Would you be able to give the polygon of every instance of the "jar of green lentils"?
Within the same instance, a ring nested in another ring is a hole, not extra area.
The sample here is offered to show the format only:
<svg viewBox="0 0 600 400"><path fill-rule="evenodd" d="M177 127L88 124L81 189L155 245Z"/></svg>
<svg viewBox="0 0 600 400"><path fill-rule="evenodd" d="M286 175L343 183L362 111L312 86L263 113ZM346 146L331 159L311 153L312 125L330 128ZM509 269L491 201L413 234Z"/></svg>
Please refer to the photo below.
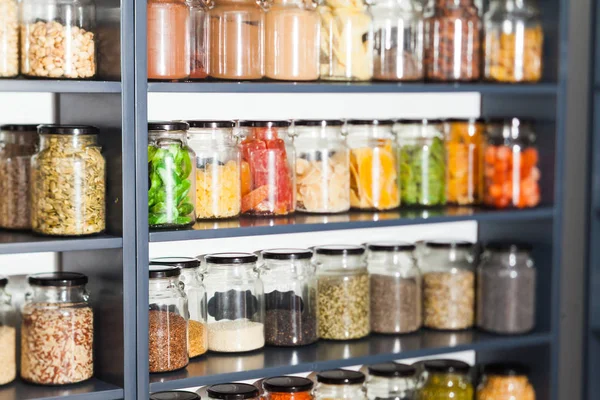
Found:
<svg viewBox="0 0 600 400"><path fill-rule="evenodd" d="M416 400L472 400L474 393L473 387L469 376L470 366L463 362L455 360L432 360L424 362L424 372L420 380L420 386L417 391Z"/></svg>

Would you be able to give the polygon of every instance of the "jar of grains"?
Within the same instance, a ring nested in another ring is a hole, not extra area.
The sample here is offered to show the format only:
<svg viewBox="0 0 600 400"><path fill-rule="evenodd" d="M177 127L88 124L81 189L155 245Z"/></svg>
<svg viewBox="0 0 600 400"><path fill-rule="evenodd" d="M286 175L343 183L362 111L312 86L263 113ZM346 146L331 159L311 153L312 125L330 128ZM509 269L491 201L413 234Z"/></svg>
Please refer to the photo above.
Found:
<svg viewBox="0 0 600 400"><path fill-rule="evenodd" d="M439 400L443 399L462 400L472 400L474 393L473 387L469 376L470 366L464 362L453 360L433 360L424 362L424 372L420 379L420 387L417 391L416 400Z"/></svg>
<svg viewBox="0 0 600 400"><path fill-rule="evenodd" d="M400 148L399 167L402 204L406 206L438 206L446 204L446 150L444 142L444 134L442 125L439 120L405 120L398 123L395 128Z"/></svg>
<svg viewBox="0 0 600 400"><path fill-rule="evenodd" d="M189 361L188 350L188 321L189 315L187 298L183 289L184 285L179 279L181 272L180 267L151 263L149 267L149 327L148 331L149 339L149 373L174 371L186 367Z"/></svg>
<svg viewBox="0 0 600 400"><path fill-rule="evenodd" d="M31 158L36 151L38 142L37 125L2 125L0 129L0 178L0 193L4 194L0 198L0 227L7 229L31 229L31 217L30 213L31 207L30 174Z"/></svg>
<svg viewBox="0 0 600 400"><path fill-rule="evenodd" d="M320 338L325 339L343 340L360 338L366 336L370 333L369 276L364 256L365 250L362 246L342 245L329 245L315 247L315 262L317 266L318 286L318 329Z"/></svg>
<svg viewBox="0 0 600 400"><path fill-rule="evenodd" d="M366 384L367 396L368 400L414 400L414 395L417 383L416 368L409 365L391 362L385 363L368 366L368 371L369 375Z"/></svg>
<svg viewBox="0 0 600 400"><path fill-rule="evenodd" d="M535 305L536 271L530 254L532 247L527 244L505 243L498 242L487 244L478 268L477 287L477 325L482 329L501 334L521 334L531 331L535 324Z"/></svg>
<svg viewBox="0 0 600 400"><path fill-rule="evenodd" d="M543 50L543 32L540 13L535 0L493 0L489 10L485 15L484 19L485 39L484 43L485 53L485 62L484 77L488 80L503 82L537 82L542 78Z"/></svg>
<svg viewBox="0 0 600 400"><path fill-rule="evenodd" d="M527 367L521 364L515 363L497 363L486 365L483 370L483 378L477 390L477 400L535 400L535 392L533 387L529 381L527 376L529 371Z"/></svg>
<svg viewBox="0 0 600 400"><path fill-rule="evenodd" d="M480 51L481 45L480 41L481 21L478 11L472 0L433 0L425 20L425 66L427 79L437 81L473 81L480 78Z"/></svg>
<svg viewBox="0 0 600 400"><path fill-rule="evenodd" d="M21 74L31 77L59 79L90 79L95 77L97 69L96 56L96 43L97 39L95 30L96 16L96 8L94 0L22 0L20 4L21 58Z"/></svg>
<svg viewBox="0 0 600 400"><path fill-rule="evenodd" d="M19 73L19 25L18 0L0 0L0 78L16 77Z"/></svg>
<svg viewBox="0 0 600 400"><path fill-rule="evenodd" d="M241 167L240 150L233 133L234 121L188 121L190 128L188 132L188 143L195 153L196 175L196 192L195 196L196 214L196 219L221 219L239 216L241 207L241 190L240 179Z"/></svg>
<svg viewBox="0 0 600 400"><path fill-rule="evenodd" d="M266 314L265 325L266 344L276 346L299 346L316 342L318 338L317 325L317 284L314 267L311 261L313 251L301 249L274 249L261 251L264 264L261 275L265 290L265 302Z"/></svg>
<svg viewBox="0 0 600 400"><path fill-rule="evenodd" d="M190 69L190 79L195 80L200 80L205 78L209 75L210 51L210 40L209 10L215 4L210 0L187 0L190 6L191 14L189 37L190 42L190 58L191 62Z"/></svg>
<svg viewBox="0 0 600 400"><path fill-rule="evenodd" d="M151 400L201 400L201 396L196 393L187 391L182 391L176 390L178 391L167 391L152 393L149 398Z"/></svg>
<svg viewBox="0 0 600 400"><path fill-rule="evenodd" d="M414 255L415 245L401 242L375 242L367 244L367 261L370 277L370 297L371 331L378 333L406 333L418 330L422 325L421 296L421 277Z"/></svg>
<svg viewBox="0 0 600 400"><path fill-rule="evenodd" d="M210 386L207 390L208 399L217 400L257 400L260 398L259 391L255 386L243 383L225 383Z"/></svg>
<svg viewBox="0 0 600 400"><path fill-rule="evenodd" d="M40 234L66 236L97 234L105 231L106 219L105 213L106 171L105 160L97 141L99 131L96 127L75 125L39 125L38 130L40 137L40 151L31 158L31 219L33 231Z"/></svg>
<svg viewBox="0 0 600 400"><path fill-rule="evenodd" d="M148 218L149 226L155 228L170 228L185 227L193 225L195 221L195 211L193 198L195 193L195 152L188 146L187 133L189 126L186 122L149 122L148 127L148 136L149 140L148 149L149 188L148 195Z"/></svg>
<svg viewBox="0 0 600 400"><path fill-rule="evenodd" d="M45 273L28 276L28 282L32 291L27 293L22 311L21 340L21 378L27 382L43 385L63 385L85 381L93 376L94 370L93 346L94 340L94 323L93 312L89 302L89 295L86 289L88 279L85 275L77 273L60 272L58 273Z"/></svg>
<svg viewBox="0 0 600 400"><path fill-rule="evenodd" d="M250 253L219 253L205 255L206 271L205 284L208 296L208 338L209 350L219 352L244 352L261 348L265 345L264 316L265 309L263 285L257 265L258 256Z"/></svg>
<svg viewBox="0 0 600 400"><path fill-rule="evenodd" d="M263 381L263 386L265 393L263 397L264 400L314 400L311 392L313 387L313 381L306 378L294 376L281 376L277 377L269 378Z"/></svg>
<svg viewBox="0 0 600 400"><path fill-rule="evenodd" d="M398 182L398 165L399 159L398 148L393 133L393 122L389 120L349 120L347 128L347 140L350 151L350 194L351 206L356 209L385 210L397 208L400 204L400 190Z"/></svg>
<svg viewBox="0 0 600 400"><path fill-rule="evenodd" d="M423 322L425 327L444 330L458 330L471 328L474 322L475 301L474 245L470 242L460 241L436 241L425 241L421 246L419 257L419 263L423 278L423 303L424 315Z"/></svg>
<svg viewBox="0 0 600 400"><path fill-rule="evenodd" d="M296 210L311 213L335 213L348 211L350 207L350 178L349 151L342 133L342 121L336 120L299 120L294 122L293 133L296 156Z"/></svg>
<svg viewBox="0 0 600 400"><path fill-rule="evenodd" d="M8 283L8 279L0 274L0 347L2 350L0 353L0 386L12 382L16 377L17 368L16 363L16 318L17 314L15 309L11 303L11 296L7 293L5 289Z"/></svg>
<svg viewBox="0 0 600 400"><path fill-rule="evenodd" d="M367 399L364 387L365 375L358 371L339 369L320 372L316 374L317 384L314 391L314 400L365 400Z"/></svg>
<svg viewBox="0 0 600 400"><path fill-rule="evenodd" d="M184 292L188 300L188 307L189 313L188 328L189 344L188 348L189 358L193 358L203 354L208 350L207 339L207 330L206 326L207 314L207 303L205 287L202 281L203 277L200 271L200 260L195 258L179 257L163 257L150 260L152 265L161 265L178 267L181 271L180 280L184 285Z"/></svg>

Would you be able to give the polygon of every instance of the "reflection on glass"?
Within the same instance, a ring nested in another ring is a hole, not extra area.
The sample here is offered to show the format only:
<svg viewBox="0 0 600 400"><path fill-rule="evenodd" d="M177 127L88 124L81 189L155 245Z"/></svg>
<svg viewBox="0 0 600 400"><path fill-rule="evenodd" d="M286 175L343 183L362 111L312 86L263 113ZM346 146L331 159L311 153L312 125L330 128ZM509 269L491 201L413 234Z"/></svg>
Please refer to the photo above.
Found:
<svg viewBox="0 0 600 400"><path fill-rule="evenodd" d="M441 331L443 332L427 331L423 332L423 346L427 348L450 347L455 347L461 345L473 343L473 331L469 330L464 331L450 332Z"/></svg>

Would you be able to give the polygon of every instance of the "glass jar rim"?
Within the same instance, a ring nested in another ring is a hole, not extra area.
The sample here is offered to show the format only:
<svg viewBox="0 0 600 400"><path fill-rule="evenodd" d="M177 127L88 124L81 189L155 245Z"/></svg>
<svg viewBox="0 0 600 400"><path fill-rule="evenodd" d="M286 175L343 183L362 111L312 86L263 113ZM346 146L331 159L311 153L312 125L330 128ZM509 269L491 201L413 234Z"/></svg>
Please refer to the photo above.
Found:
<svg viewBox="0 0 600 400"><path fill-rule="evenodd" d="M362 372L343 369L335 369L317 373L316 377L318 382L320 383L336 385L357 384L361 384L365 382L366 377Z"/></svg>
<svg viewBox="0 0 600 400"><path fill-rule="evenodd" d="M494 242L490 242L486 244L484 248L486 251L509 252L529 252L533 250L533 246L529 243L519 242L508 242L496 241Z"/></svg>
<svg viewBox="0 0 600 400"><path fill-rule="evenodd" d="M4 131L25 132L35 132L37 133L38 128L41 124L9 124L5 125L1 125L0 127L0 131Z"/></svg>
<svg viewBox="0 0 600 400"><path fill-rule="evenodd" d="M181 268L172 265L156 264L150 263L149 268L149 279L158 279L165 278L176 277L180 276L181 272Z"/></svg>
<svg viewBox="0 0 600 400"><path fill-rule="evenodd" d="M315 254L322 255L340 255L344 256L359 255L363 255L365 252L365 247L358 245L325 245L321 246L314 247Z"/></svg>
<svg viewBox="0 0 600 400"><path fill-rule="evenodd" d="M148 123L148 132L157 131L188 131L189 127L188 123L184 121L152 121Z"/></svg>
<svg viewBox="0 0 600 400"><path fill-rule="evenodd" d="M520 363L512 362L508 362L506 363L494 363L488 364L484 366L483 371L485 375L506 376L527 376L529 373L529 368L525 365Z"/></svg>
<svg viewBox="0 0 600 400"><path fill-rule="evenodd" d="M190 128L210 128L214 129L219 128L235 128L235 122L231 120L189 120L186 121Z"/></svg>
<svg viewBox="0 0 600 400"><path fill-rule="evenodd" d="M445 121L442 119L437 118L431 119L426 118L423 118L419 119L400 119L396 121L397 124L404 125L410 125L419 124L424 126L429 125L435 125L440 124Z"/></svg>
<svg viewBox="0 0 600 400"><path fill-rule="evenodd" d="M452 373L467 374L470 369L470 365L464 362L456 360L444 359L438 360L432 360L424 362L424 366L425 370L429 372L440 373Z"/></svg>
<svg viewBox="0 0 600 400"><path fill-rule="evenodd" d="M268 128L277 127L289 127L292 123L288 120L248 120L244 121L240 121L240 127L264 127Z"/></svg>
<svg viewBox="0 0 600 400"><path fill-rule="evenodd" d="M313 382L309 379L301 377L291 376L280 376L266 379L263 383L263 388L267 391L271 392L288 393L293 393L310 391L314 386Z"/></svg>
<svg viewBox="0 0 600 400"><path fill-rule="evenodd" d="M473 248L475 244L471 242L464 240L452 240L437 239L433 240L428 240L424 242L425 246L431 248L453 248L466 249Z"/></svg>
<svg viewBox="0 0 600 400"><path fill-rule="evenodd" d="M37 130L40 135L48 134L59 135L71 135L75 136L94 135L99 135L99 130L97 127L85 125L66 125L48 124L38 125Z"/></svg>
<svg viewBox="0 0 600 400"><path fill-rule="evenodd" d="M210 386L207 390L207 393L210 398L213 398L225 400L240 400L253 398L259 395L258 389L254 386L249 384L239 383L227 383L225 384L219 384Z"/></svg>
<svg viewBox="0 0 600 400"><path fill-rule="evenodd" d="M28 283L33 286L50 287L71 287L82 286L88 283L88 278L85 274L70 272L55 272L51 273L41 273L28 276Z"/></svg>
<svg viewBox="0 0 600 400"><path fill-rule="evenodd" d="M182 269L193 268L198 268L201 263L197 258L187 257L161 257L155 258L150 260L151 265L157 265L174 266Z"/></svg>
<svg viewBox="0 0 600 400"><path fill-rule="evenodd" d="M199 400L202 398L197 393L185 391L165 391L161 392L157 392L150 395L150 400Z"/></svg>
<svg viewBox="0 0 600 400"><path fill-rule="evenodd" d="M369 251L376 252L390 252L413 251L416 249L416 245L408 242L396 241L381 241L377 242L369 242L364 245Z"/></svg>
<svg viewBox="0 0 600 400"><path fill-rule="evenodd" d="M290 248L282 248L280 249L269 249L261 251L262 258L266 260L291 260L312 259L313 253L310 249Z"/></svg>
<svg viewBox="0 0 600 400"><path fill-rule="evenodd" d="M254 263L258 260L258 256L254 254L250 253L236 252L230 252L228 253L218 253L208 254L204 256L205 262L211 264L243 264Z"/></svg>
<svg viewBox="0 0 600 400"><path fill-rule="evenodd" d="M324 127L333 126L337 127L342 126L344 124L342 120L328 120L322 119L324 120L295 120L294 123L295 126L300 126L304 127L307 126Z"/></svg>
<svg viewBox="0 0 600 400"><path fill-rule="evenodd" d="M364 126L366 125L371 126L369 125L378 126L388 126L392 125L396 122L395 121L391 119L349 119L351 120L347 120L347 124L351 126Z"/></svg>
<svg viewBox="0 0 600 400"><path fill-rule="evenodd" d="M392 362L387 362L368 366L369 375L381 377L414 377L416 373L416 368L410 365Z"/></svg>

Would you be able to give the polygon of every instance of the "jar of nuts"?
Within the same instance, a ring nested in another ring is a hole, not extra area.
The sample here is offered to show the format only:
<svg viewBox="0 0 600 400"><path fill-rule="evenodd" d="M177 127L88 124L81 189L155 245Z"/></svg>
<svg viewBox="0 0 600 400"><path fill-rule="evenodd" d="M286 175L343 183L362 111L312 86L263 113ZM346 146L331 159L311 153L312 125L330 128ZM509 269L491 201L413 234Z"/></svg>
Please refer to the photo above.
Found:
<svg viewBox="0 0 600 400"><path fill-rule="evenodd" d="M94 0L22 0L20 4L21 19L20 23L21 47L21 73L26 76L40 78L63 79L90 79L95 77L97 68L96 57L95 10Z"/></svg>
<svg viewBox="0 0 600 400"><path fill-rule="evenodd" d="M14 77L18 75L19 71L18 26L18 4L17 0L0 0L0 78Z"/></svg>

